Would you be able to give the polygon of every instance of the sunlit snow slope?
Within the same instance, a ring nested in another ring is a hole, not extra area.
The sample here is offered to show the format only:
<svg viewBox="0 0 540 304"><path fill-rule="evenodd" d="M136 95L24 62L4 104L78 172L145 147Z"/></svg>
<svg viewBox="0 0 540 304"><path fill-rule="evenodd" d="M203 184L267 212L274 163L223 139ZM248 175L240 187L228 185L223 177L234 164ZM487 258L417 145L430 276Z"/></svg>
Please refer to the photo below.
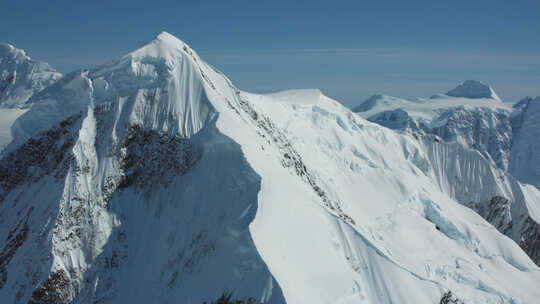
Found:
<svg viewBox="0 0 540 304"><path fill-rule="evenodd" d="M226 77L202 61L190 47L170 34L161 33L156 39L118 60L91 70L71 73L32 98L33 107L17 119L12 128L15 140L3 152L0 162L0 240L5 240L0 255L0 298L10 303L201 303L217 299L224 292L232 292L234 298L269 303L452 303L445 300L468 303L534 303L539 297L540 270L518 245L445 190L433 175L441 167L433 163L422 137L417 139L368 122L317 90L295 90L266 95L252 94L238 90Z"/></svg>
<svg viewBox="0 0 540 304"><path fill-rule="evenodd" d="M0 43L0 152L11 140L11 133L10 129L15 119L24 113L29 105L26 103L31 96L57 80L62 76L46 63L34 61L23 51L5 43Z"/></svg>
<svg viewBox="0 0 540 304"><path fill-rule="evenodd" d="M540 264L540 207L539 196L540 175L536 164L540 154L537 149L538 141L534 139L538 132L536 125L538 121L536 106L538 99L526 98L514 105L501 102L492 88L477 81L466 81L446 94L437 94L430 98L419 98L410 100L381 95L375 95L354 109L362 117L421 141L428 160L425 164L425 173L433 178L443 191L459 202L472 208L502 232L510 237L523 248L536 263ZM524 183L529 183L537 187L529 186Z"/></svg>

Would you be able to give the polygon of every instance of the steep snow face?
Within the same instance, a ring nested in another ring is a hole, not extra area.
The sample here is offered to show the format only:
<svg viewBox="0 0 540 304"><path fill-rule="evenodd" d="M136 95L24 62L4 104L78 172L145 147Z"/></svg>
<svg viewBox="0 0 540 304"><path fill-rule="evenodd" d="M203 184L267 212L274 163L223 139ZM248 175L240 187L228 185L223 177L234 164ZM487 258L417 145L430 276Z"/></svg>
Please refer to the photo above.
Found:
<svg viewBox="0 0 540 304"><path fill-rule="evenodd" d="M0 43L0 153L11 141L11 127L14 121L28 109L24 108L28 99L33 95L60 78L61 74L57 72L46 63L33 61L28 57L24 51L16 48L8 44Z"/></svg>
<svg viewBox="0 0 540 304"><path fill-rule="evenodd" d="M458 201L474 210L503 233L511 238L524 249L529 256L540 265L539 246L540 201L538 197L540 191L532 186L519 183L515 178L503 170L494 167L492 163L476 151L464 147L460 144L455 142L445 142L431 135L415 135L421 140L427 163L420 162L421 167L427 175L436 181L442 191Z"/></svg>
<svg viewBox="0 0 540 304"><path fill-rule="evenodd" d="M540 175L538 167L529 165L538 161L538 148L535 139L538 135L538 98L527 97L513 104L499 102L493 99L485 98L476 99L451 97L442 94L438 94L428 99L421 98L409 100L381 95L375 95L354 109L360 116L386 127L406 133L412 133L416 132L434 134L449 142L456 142L467 148L476 150L495 164L499 168L507 171L523 183L528 183L540 188Z"/></svg>
<svg viewBox="0 0 540 304"><path fill-rule="evenodd" d="M540 160L540 144L538 138L540 138L540 96L533 99L531 98L520 101L517 105L521 110L519 114L515 115L512 126L514 130L511 151L510 163L509 168L509 172L521 181L534 185L540 189L540 167L533 164L538 164Z"/></svg>
<svg viewBox="0 0 540 304"><path fill-rule="evenodd" d="M479 81L471 80L467 80L460 84L455 88L447 92L446 95L456 97L462 97L475 99L480 98L488 98L500 101L500 99L495 92L491 87Z"/></svg>
<svg viewBox="0 0 540 304"><path fill-rule="evenodd" d="M436 95L430 98L421 98L409 100L381 95L381 98L371 98L353 110L361 116L371 121L392 129L407 133L416 132L424 132L439 135L444 141L457 142L468 148L475 149L491 160L500 168L506 170L508 166L512 135L511 114L514 110L511 105L503 103L498 100L487 98L472 99L461 97L451 97L444 95Z"/></svg>
<svg viewBox="0 0 540 304"><path fill-rule="evenodd" d="M441 190L461 203L474 209L502 232L510 237L523 248L539 264L536 246L528 245L538 243L538 231L540 219L534 215L537 211L535 195L525 195L529 190L517 181L539 185L540 176L535 173L536 166L530 166L538 154L535 148L536 140L532 140L537 129L533 105L531 115L527 111L533 99L524 99L512 106L490 99L455 98L444 95L436 95L429 99L421 99L409 100L385 97L370 99L355 109L365 110L357 114L381 125L422 140L430 166L425 165L427 173L437 182Z"/></svg>
<svg viewBox="0 0 540 304"><path fill-rule="evenodd" d="M169 303L179 301L199 303L216 299L224 292L233 292L236 297L270 303L284 303L282 293L256 249L248 228L257 211L257 200L261 179L243 157L240 146L216 128L218 114L208 98L212 85L202 69L208 69L187 45L165 32L154 40L117 61L91 70L71 73L32 98L33 107L17 120L12 129L17 139L9 146L0 162L1 198L0 220L8 229L2 229L0 238L7 240L0 258L0 298L10 302L83 303L105 302L110 303Z"/></svg>
<svg viewBox="0 0 540 304"><path fill-rule="evenodd" d="M91 70L75 71L33 97L29 102L34 104L32 110L26 113L16 121L12 128L14 140L11 146L16 147L32 136L55 125L67 117L81 111L85 111L88 106L99 106L103 104L113 102L131 107L131 114L126 118L130 124L143 124L160 132L187 137L194 135L209 121L215 116L207 99L198 62L199 58L189 47L179 40L166 33L162 33L154 40L117 61Z"/></svg>
<svg viewBox="0 0 540 304"><path fill-rule="evenodd" d="M239 91L226 77L202 61L190 47L165 32L154 40L117 61L88 71L73 72L31 99L34 104L12 127L18 138L4 152L0 161L0 223L8 228L0 230L0 239L5 240L0 255L0 297L11 303L45 302L62 303L170 303L175 302L198 303L213 301L223 292L232 291L235 298L265 303L440 303L441 299L458 298L466 303L533 303L539 296L540 270L515 242L504 236L472 210L461 205L432 178L433 166L420 139L400 134L367 121L316 90L296 90L264 95ZM527 207L537 208L538 192L527 188Z"/></svg>
<svg viewBox="0 0 540 304"><path fill-rule="evenodd" d="M33 94L41 90L45 87L53 83L61 77L61 74L57 72L46 63L33 61L24 51L16 48L11 45L4 43L0 43L0 108L22 106Z"/></svg>
<svg viewBox="0 0 540 304"><path fill-rule="evenodd" d="M312 104L297 104L277 101L264 95L256 95L240 92L239 97L254 121L261 126L269 118L282 133L272 133L280 140L280 135L287 137L282 149L282 162L293 169L292 173L304 176L322 190L323 198L317 203L330 214L329 222L337 224L329 232L318 222L316 214L309 205L303 206L298 191L303 188L292 180L285 180L286 174L279 174L280 166L269 161L250 161L254 158L247 150L246 157L258 172L273 172L281 177L272 183L263 183L267 174L262 174L263 186L259 199L260 208L252 227L256 243L269 267L282 287L286 299L297 303L306 302L386 303L403 302L432 303L441 300L440 288L449 288L467 303L522 301L506 290L495 295L485 291L509 286L482 288L489 280L488 260L506 269L505 263L513 264L514 258L503 258L502 264L491 259L496 256L488 252L500 246L484 239L493 228L468 208L462 207L441 191L429 171L434 171L421 142L369 123L357 117L338 103L325 97ZM251 153L272 154L271 143L277 139L270 135L267 144ZM516 244L504 238L504 248L517 248ZM343 256L344 260L335 259L334 250ZM272 235L271 230L279 229L278 235ZM292 252L284 258L280 252ZM516 290L530 290L516 285ZM275 219L279 217L280 225L275 226ZM515 263L516 274L522 271ZM289 151L290 146L301 158ZM298 173L297 167L308 169ZM292 210L283 214L282 209ZM306 273L313 279L306 280ZM314 292L323 289L324 294Z"/></svg>

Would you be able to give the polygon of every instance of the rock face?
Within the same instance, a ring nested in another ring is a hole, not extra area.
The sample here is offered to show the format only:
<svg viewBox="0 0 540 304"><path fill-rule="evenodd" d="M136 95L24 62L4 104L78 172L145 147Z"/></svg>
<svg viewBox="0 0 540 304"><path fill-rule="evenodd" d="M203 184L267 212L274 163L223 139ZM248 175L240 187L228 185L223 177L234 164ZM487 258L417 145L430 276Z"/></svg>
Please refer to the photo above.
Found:
<svg viewBox="0 0 540 304"><path fill-rule="evenodd" d="M4 43L0 43L0 107L14 107L24 105L27 100L35 93L58 80L62 75L49 66L47 63L34 61L22 50L16 48L11 45Z"/></svg>
<svg viewBox="0 0 540 304"><path fill-rule="evenodd" d="M317 90L297 90L265 95L252 94L238 90L226 77L200 59L188 45L169 34L163 32L152 41L112 63L88 70L72 72L35 95L27 103L33 105L12 124L13 138L0 156L0 226L0 270L0 298L10 303L206 303L232 298L249 303L533 303L539 296L540 270L520 247L489 224L487 219L508 235L528 236L524 247L532 258L537 256L536 210L540 196L536 187L524 187L480 153L425 132L415 116L405 111L395 121L407 116L419 130L405 135L366 121ZM482 217L465 206L475 206Z"/></svg>
<svg viewBox="0 0 540 304"><path fill-rule="evenodd" d="M447 92L446 95L454 97L462 97L474 99L481 98L488 98L500 101L500 99L495 92L491 87L479 81L471 80L467 80L460 84L455 88Z"/></svg>

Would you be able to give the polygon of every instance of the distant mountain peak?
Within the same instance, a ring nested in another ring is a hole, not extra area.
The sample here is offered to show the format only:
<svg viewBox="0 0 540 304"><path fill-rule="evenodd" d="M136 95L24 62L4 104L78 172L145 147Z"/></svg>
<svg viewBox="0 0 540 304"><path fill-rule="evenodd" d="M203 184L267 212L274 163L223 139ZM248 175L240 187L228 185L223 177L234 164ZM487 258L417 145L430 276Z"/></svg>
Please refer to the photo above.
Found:
<svg viewBox="0 0 540 304"><path fill-rule="evenodd" d="M521 108L525 106L530 102L534 99L533 98L529 96L527 96L518 101L513 105L513 108Z"/></svg>
<svg viewBox="0 0 540 304"><path fill-rule="evenodd" d="M353 112L363 112L368 111L374 108L378 105L383 104L389 105L393 103L398 103L402 101L402 99L400 98L395 97L387 95L379 94L374 94L359 105L352 109Z"/></svg>
<svg viewBox="0 0 540 304"><path fill-rule="evenodd" d="M49 64L32 60L23 49L19 49L8 43L0 43L0 107L14 107L22 105L35 93L58 80L62 75L54 70Z"/></svg>
<svg viewBox="0 0 540 304"><path fill-rule="evenodd" d="M17 48L10 44L6 43L0 43L0 56L1 58L8 57L15 57L20 56L24 58L31 59L27 56L25 51Z"/></svg>
<svg viewBox="0 0 540 304"><path fill-rule="evenodd" d="M480 81L474 80L466 80L458 85L457 87L447 92L446 95L454 97L462 97L475 99L480 98L488 98L500 101L500 99L493 89L493 88L486 84Z"/></svg>

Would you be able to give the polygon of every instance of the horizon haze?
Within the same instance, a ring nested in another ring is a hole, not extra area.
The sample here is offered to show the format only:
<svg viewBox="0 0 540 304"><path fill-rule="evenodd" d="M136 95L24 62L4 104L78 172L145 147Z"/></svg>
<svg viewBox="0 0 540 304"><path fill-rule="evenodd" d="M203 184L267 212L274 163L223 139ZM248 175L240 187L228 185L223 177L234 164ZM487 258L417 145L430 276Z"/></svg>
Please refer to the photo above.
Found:
<svg viewBox="0 0 540 304"><path fill-rule="evenodd" d="M7 12L0 21L0 40L25 50L33 59L47 62L64 74L76 69L94 67L124 54L156 36L160 31L167 31L188 43L207 61L221 70L243 89L260 93L299 88L319 88L326 94L350 107L357 105L375 93L407 98L424 97L449 90L466 79L479 80L492 86L504 101L516 101L526 96L540 96L540 24L540 3L536 1L519 1L510 3L503 1L454 1L450 3L433 3L429 1L369 3L340 1L330 4L323 1L274 1L270 3L256 4L244 1L230 1L226 3L188 3L164 1L155 4L142 1L127 1L79 3L61 1L52 3L38 2L33 3L7 2L0 4L0 11Z"/></svg>

